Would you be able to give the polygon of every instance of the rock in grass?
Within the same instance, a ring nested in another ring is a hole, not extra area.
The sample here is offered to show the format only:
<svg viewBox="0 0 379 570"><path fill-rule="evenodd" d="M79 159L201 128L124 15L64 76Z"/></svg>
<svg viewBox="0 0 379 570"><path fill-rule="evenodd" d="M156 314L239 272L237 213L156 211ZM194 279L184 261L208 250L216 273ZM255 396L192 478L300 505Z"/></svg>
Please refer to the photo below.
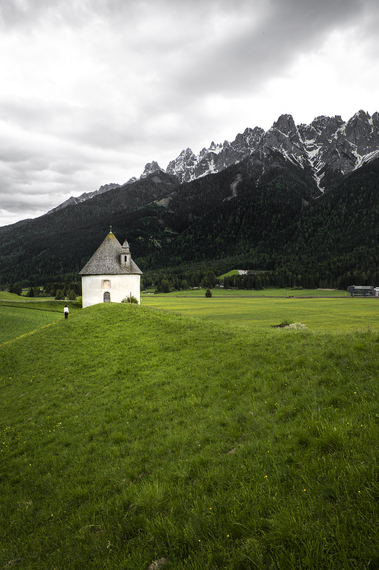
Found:
<svg viewBox="0 0 379 570"><path fill-rule="evenodd" d="M166 560L165 558L161 558L161 559L153 561L149 566L147 569L148 570L157 570L162 569L166 562Z"/></svg>

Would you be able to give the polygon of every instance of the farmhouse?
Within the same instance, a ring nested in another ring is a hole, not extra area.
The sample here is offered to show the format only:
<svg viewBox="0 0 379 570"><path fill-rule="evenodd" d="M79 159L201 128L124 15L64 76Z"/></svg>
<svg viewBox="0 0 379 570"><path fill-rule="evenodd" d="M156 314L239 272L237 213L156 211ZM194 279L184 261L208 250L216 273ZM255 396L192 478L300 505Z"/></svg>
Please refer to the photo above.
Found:
<svg viewBox="0 0 379 570"><path fill-rule="evenodd" d="M143 274L136 264L132 261L128 242L125 240L122 246L111 231L110 232L88 262L79 273L82 280L82 304L83 308L96 304L107 302L122 302L125 298L133 296L140 302L140 276Z"/></svg>
<svg viewBox="0 0 379 570"><path fill-rule="evenodd" d="M362 296L366 297L370 296L376 296L376 291L374 287L372 286L358 286L352 285L354 286L348 286L347 290L350 294L350 296Z"/></svg>

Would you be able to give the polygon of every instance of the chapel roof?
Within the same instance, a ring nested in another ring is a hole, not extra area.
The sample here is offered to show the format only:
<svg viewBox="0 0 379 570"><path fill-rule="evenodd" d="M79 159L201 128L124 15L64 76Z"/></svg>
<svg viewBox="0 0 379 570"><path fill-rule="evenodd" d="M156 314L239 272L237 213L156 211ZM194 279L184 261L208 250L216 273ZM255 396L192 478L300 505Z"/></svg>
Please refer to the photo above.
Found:
<svg viewBox="0 0 379 570"><path fill-rule="evenodd" d="M124 248L111 231L96 251L79 273L81 275L105 275L142 274L142 272L131 258L130 261L130 265L121 265L120 260L120 254L125 252L125 241L129 250L129 247L125 239Z"/></svg>

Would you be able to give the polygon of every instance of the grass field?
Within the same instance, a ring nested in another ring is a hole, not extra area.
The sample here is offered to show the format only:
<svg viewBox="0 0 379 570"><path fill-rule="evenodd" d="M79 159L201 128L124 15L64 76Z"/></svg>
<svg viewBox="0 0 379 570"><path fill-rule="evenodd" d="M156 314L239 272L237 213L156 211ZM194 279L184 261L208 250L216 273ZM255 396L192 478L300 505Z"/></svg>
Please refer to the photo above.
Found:
<svg viewBox="0 0 379 570"><path fill-rule="evenodd" d="M335 297L342 298L351 296L345 291L330 289L281 289L277 288L257 290L233 289L215 288L211 290L212 296L229 298L240 297L314 297ZM170 293L159 294L159 296L190 297L196 296L203 297L205 294L205 289L200 288L184 291L178 291ZM154 290L153 289L142 292L142 297L148 297L154 294Z"/></svg>
<svg viewBox="0 0 379 570"><path fill-rule="evenodd" d="M57 313L53 312L33 310L24 310L20 308L8 307L0 306L0 317L1 321L0 334L0 345L8 341L30 333L57 320Z"/></svg>
<svg viewBox="0 0 379 570"><path fill-rule="evenodd" d="M208 310L206 319L173 314L168 304L163 311L147 307L144 297L142 306L105 304L72 312L68 321L64 319L0 347L0 568L40 569L194 569L369 570L379 567L379 334L377 325L368 330L365 310L377 310L375 300L257 299L263 304L258 321L239 318L222 323L221 309L213 303L214 318ZM307 306L309 331L276 330L270 326L283 318L286 305L295 312ZM342 324L333 328L327 319L336 306ZM174 296L155 296L152 301L176 302ZM199 304L192 314L205 314L206 305ZM240 316L249 312L242 303ZM264 317L272 303L271 317Z"/></svg>
<svg viewBox="0 0 379 570"><path fill-rule="evenodd" d="M203 319L207 319L266 330L285 321L303 323L312 331L337 332L374 329L379 330L379 298L320 298L299 298L228 296L215 296L206 299L203 289L202 295L177 296L172 294L166 295L149 295L142 298L141 303L145 306L166 311L174 312Z"/></svg>
<svg viewBox="0 0 379 570"><path fill-rule="evenodd" d="M55 301L51 299L36 299L20 298L20 296L4 292L0 292L0 345L35 331L54 322L63 317L63 309L65 304L68 304L71 313L80 310L81 302Z"/></svg>

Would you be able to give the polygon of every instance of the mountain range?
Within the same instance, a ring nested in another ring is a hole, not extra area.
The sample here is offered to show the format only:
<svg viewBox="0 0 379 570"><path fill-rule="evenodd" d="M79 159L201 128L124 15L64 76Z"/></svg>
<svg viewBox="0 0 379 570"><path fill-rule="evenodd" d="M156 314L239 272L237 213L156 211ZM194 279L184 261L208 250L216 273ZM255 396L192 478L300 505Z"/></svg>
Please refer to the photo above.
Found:
<svg viewBox="0 0 379 570"><path fill-rule="evenodd" d="M308 125L296 125L291 115L282 115L268 131L248 128L231 143L213 144L196 155L189 149L184 150L163 169L154 161L147 164L141 176L124 184L108 184L94 192L70 199L42 217L0 228L0 279L3 284L18 281L39 283L69 274L75 276L101 242L111 226L120 239L128 238L134 258L143 271L156 270L176 271L195 264L210 264L222 271L241 263L246 269L295 272L331 282L374 279L379 240L378 172L379 168L379 114L360 111L345 123L340 117L318 117Z"/></svg>
<svg viewBox="0 0 379 570"><path fill-rule="evenodd" d="M264 163L270 153L275 149L294 163L304 169L309 169L318 187L322 190L326 188L332 178L343 175L358 168L365 162L379 156L379 114L375 113L372 117L363 111L359 111L348 122L344 122L340 116L331 117L319 116L309 125L296 125L291 115L282 115L267 132L260 128L248 128L231 143L227 141L217 145L213 141L208 149L203 149L197 156L188 148L182 151L179 156L168 164L166 171L178 177L181 182L187 182L208 174L221 171L231 165L240 162L245 158L253 154ZM264 168L255 182L260 183Z"/></svg>
<svg viewBox="0 0 379 570"><path fill-rule="evenodd" d="M301 124L297 127L291 115L282 115L266 133L261 127L247 128L231 142L226 141L216 144L212 141L209 148L203 148L197 155L189 148L182 151L177 158L171 160L165 170L155 161L147 163L139 180L157 172L165 172L174 176L182 183L192 181L198 178L219 172L241 161L254 153L257 161L262 163L262 169L255 182L259 183L263 174L263 166L272 150L276 150L300 167L309 171L320 191L324 190L331 181L358 168L364 163L379 157L379 113L369 114L361 110L345 123L340 116L329 117L323 116L315 118L309 125ZM74 205L120 186L121 185L112 183L101 186L99 190L83 194L77 198L72 197L49 212L50 213L67 206ZM134 176L125 184L132 184L138 180Z"/></svg>

